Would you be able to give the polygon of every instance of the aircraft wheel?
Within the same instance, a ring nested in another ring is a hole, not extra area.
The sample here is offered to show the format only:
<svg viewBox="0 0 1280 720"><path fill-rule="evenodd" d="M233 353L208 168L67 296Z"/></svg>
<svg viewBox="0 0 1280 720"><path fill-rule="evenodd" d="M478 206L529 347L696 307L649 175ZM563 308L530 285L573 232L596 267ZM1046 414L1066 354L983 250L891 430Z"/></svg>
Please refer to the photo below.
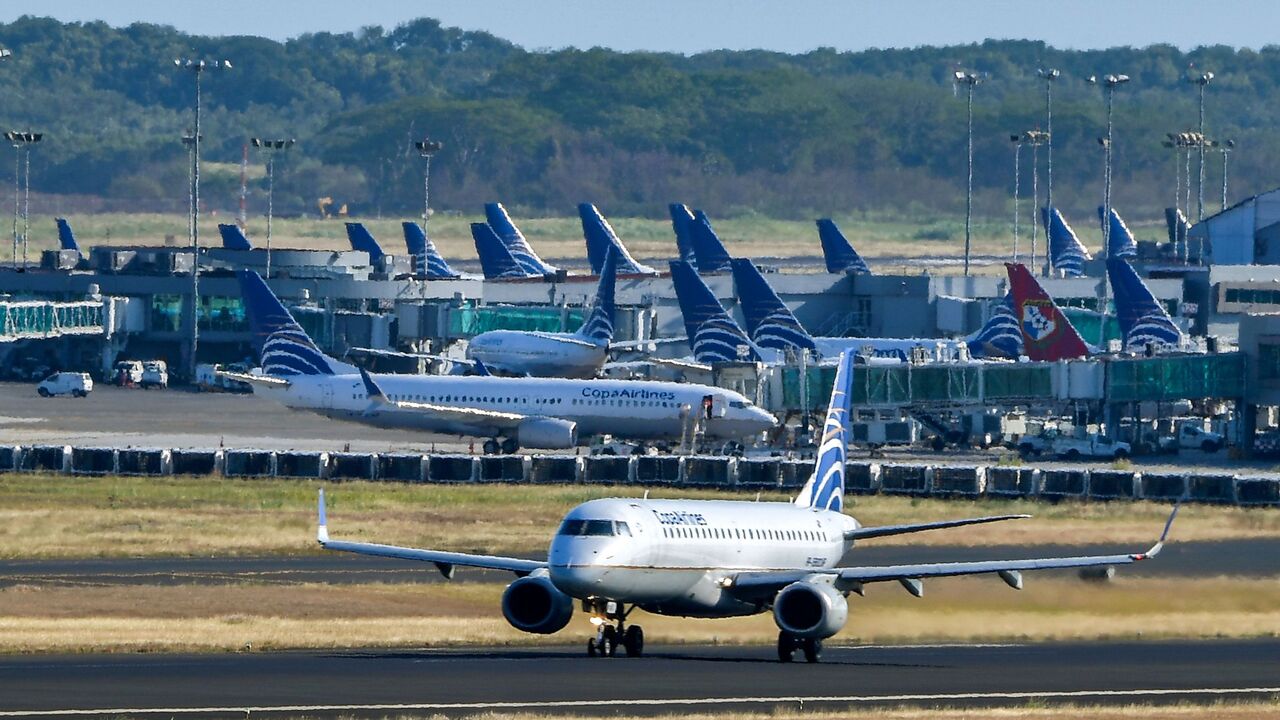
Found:
<svg viewBox="0 0 1280 720"><path fill-rule="evenodd" d="M483 453L486 455L495 455L499 453L500 447L498 441L493 439L484 441L483 446Z"/></svg>
<svg viewBox="0 0 1280 720"><path fill-rule="evenodd" d="M626 656L631 657L638 657L643 654L644 640L644 636L643 631L640 626L633 625L627 628L623 635L622 644Z"/></svg>
<svg viewBox="0 0 1280 720"><path fill-rule="evenodd" d="M519 450L519 446L517 442L514 438L505 438L501 444L501 449L504 454L514 454Z"/></svg>
<svg viewBox="0 0 1280 720"><path fill-rule="evenodd" d="M802 649L806 662L811 663L818 663L821 657L822 645L822 640L815 638L808 638L802 641Z"/></svg>
<svg viewBox="0 0 1280 720"><path fill-rule="evenodd" d="M788 663L792 662L794 651L795 653L797 643L795 638L785 632L780 632L778 638L777 646L778 658L781 663Z"/></svg>
<svg viewBox="0 0 1280 720"><path fill-rule="evenodd" d="M593 658L597 656L598 652L597 646L596 642L594 638L590 638L587 642L587 656Z"/></svg>
<svg viewBox="0 0 1280 720"><path fill-rule="evenodd" d="M615 655L619 640L618 635L614 627L609 626L604 629L600 643L600 650L602 655L606 657L611 657Z"/></svg>
<svg viewBox="0 0 1280 720"><path fill-rule="evenodd" d="M39 396L46 398L50 397L50 393L47 389L43 388L38 388L38 392Z"/></svg>

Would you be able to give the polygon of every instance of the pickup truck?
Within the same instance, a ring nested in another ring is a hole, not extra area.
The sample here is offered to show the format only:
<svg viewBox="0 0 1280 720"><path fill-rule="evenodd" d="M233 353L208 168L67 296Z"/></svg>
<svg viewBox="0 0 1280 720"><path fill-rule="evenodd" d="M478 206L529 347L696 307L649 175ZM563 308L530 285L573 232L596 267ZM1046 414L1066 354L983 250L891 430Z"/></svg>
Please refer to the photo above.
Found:
<svg viewBox="0 0 1280 720"><path fill-rule="evenodd" d="M1131 446L1127 443L1113 440L1095 433L1082 437L1061 436L1054 441L1052 446L1053 454L1060 458L1071 460L1087 457L1092 458L1119 459L1127 457L1131 454Z"/></svg>
<svg viewBox="0 0 1280 720"><path fill-rule="evenodd" d="M1175 441L1177 449L1198 449L1208 453L1215 453L1224 446L1224 439L1222 435L1211 431L1207 431L1193 423L1184 423L1179 427L1176 439L1168 438Z"/></svg>

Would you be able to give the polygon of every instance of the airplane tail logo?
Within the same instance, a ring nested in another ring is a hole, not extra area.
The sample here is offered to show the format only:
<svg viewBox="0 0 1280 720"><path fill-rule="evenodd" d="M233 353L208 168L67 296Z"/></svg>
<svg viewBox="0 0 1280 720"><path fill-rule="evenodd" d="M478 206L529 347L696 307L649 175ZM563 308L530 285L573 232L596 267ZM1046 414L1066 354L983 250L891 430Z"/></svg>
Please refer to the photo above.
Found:
<svg viewBox="0 0 1280 720"><path fill-rule="evenodd" d="M501 241L491 226L486 223L472 223L470 226L476 250L480 260L484 277L488 279L539 277L536 273L532 275L524 270Z"/></svg>
<svg viewBox="0 0 1280 720"><path fill-rule="evenodd" d="M801 507L838 511L842 510L845 481L853 372L853 354L845 351L840 357L819 445L818 458L813 475L808 480L795 500L795 504Z"/></svg>
<svg viewBox="0 0 1280 720"><path fill-rule="evenodd" d="M459 277L459 274L452 269L427 236L421 226L415 222L403 222L402 227L407 248L413 260L415 275L429 279L450 279Z"/></svg>
<svg viewBox="0 0 1280 720"><path fill-rule="evenodd" d="M1041 209L1043 224L1049 236L1050 256L1053 268L1062 272L1069 277L1077 277L1083 274L1083 266L1085 261L1092 259L1091 255L1056 208L1046 207Z"/></svg>
<svg viewBox="0 0 1280 720"><path fill-rule="evenodd" d="M1109 234L1108 257L1135 257L1137 253L1137 244L1133 235L1116 210L1112 208L1110 214L1110 225ZM1106 210L1104 206L1098 206L1098 215L1106 233L1106 221L1104 217Z"/></svg>
<svg viewBox="0 0 1280 720"><path fill-rule="evenodd" d="M669 208L678 251L680 260L691 264L697 270L697 260L693 245L692 232L692 224L694 220L694 216L686 205L677 203L671 203Z"/></svg>
<svg viewBox="0 0 1280 720"><path fill-rule="evenodd" d="M1024 343L1019 317L1015 314L1012 293L1008 293L996 307L987 323L976 333L967 340L971 356L978 358L996 357L1005 358L1016 358L1023 354Z"/></svg>
<svg viewBox="0 0 1280 720"><path fill-rule="evenodd" d="M608 249L612 247L618 252L618 274L650 274L657 275L657 270L639 263L633 258L622 244L612 227L595 206L589 203L581 203L578 207L584 234L589 262L593 273L601 274Z"/></svg>
<svg viewBox="0 0 1280 720"><path fill-rule="evenodd" d="M1183 334L1137 273L1125 259L1113 258L1107 260L1107 271L1114 294L1117 317L1123 333L1125 350L1140 351L1152 347L1159 351L1180 348L1185 340Z"/></svg>
<svg viewBox="0 0 1280 720"><path fill-rule="evenodd" d="M368 252L371 263L377 263L386 255L376 240L363 224L358 222L347 222L345 226L349 241L353 250Z"/></svg>
<svg viewBox="0 0 1280 720"><path fill-rule="evenodd" d="M613 340L614 328L616 276L616 251L611 248L607 254L604 270L601 274L596 294L591 311L578 333L582 337L607 344Z"/></svg>
<svg viewBox="0 0 1280 720"><path fill-rule="evenodd" d="M234 224L219 224L218 228L222 243L224 248L230 250L251 250L252 246L250 242L239 226Z"/></svg>
<svg viewBox="0 0 1280 720"><path fill-rule="evenodd" d="M57 218L56 221L60 245L60 249L65 250L73 250L79 253L81 252L70 225L65 218Z"/></svg>
<svg viewBox="0 0 1280 720"><path fill-rule="evenodd" d="M735 283L751 338L759 347L785 351L789 349L816 351L815 340L803 327L789 308L780 299L750 259L733 259L731 263Z"/></svg>
<svg viewBox="0 0 1280 720"><path fill-rule="evenodd" d="M238 269L237 275L254 345L258 352L263 372L268 376L331 375L338 373L354 372L354 367L324 355L257 273Z"/></svg>
<svg viewBox="0 0 1280 720"><path fill-rule="evenodd" d="M1088 347L1048 295L1023 264L1005 263L1011 284L1014 312L1023 336L1026 355L1033 361L1053 361L1072 358L1081 358L1088 355Z"/></svg>
<svg viewBox="0 0 1280 720"><path fill-rule="evenodd" d="M549 275L557 273L559 268L549 265L540 258L511 219L505 207L500 203L486 203L484 207L487 222L525 273L529 275Z"/></svg>
<svg viewBox="0 0 1280 720"><path fill-rule="evenodd" d="M848 273L869 274L870 270L866 263L855 250L833 220L824 218L816 221L827 270L830 274Z"/></svg>
<svg viewBox="0 0 1280 720"><path fill-rule="evenodd" d="M670 265L673 283L686 328L687 337L695 358L700 363L743 361L761 361L759 352L743 330L724 309L714 294L698 275L692 266L681 261L671 261Z"/></svg>
<svg viewBox="0 0 1280 720"><path fill-rule="evenodd" d="M731 270L732 258L712 227L708 217L700 210L695 210L694 219L690 227L694 253L696 258L696 269L701 273L712 273L725 272Z"/></svg>

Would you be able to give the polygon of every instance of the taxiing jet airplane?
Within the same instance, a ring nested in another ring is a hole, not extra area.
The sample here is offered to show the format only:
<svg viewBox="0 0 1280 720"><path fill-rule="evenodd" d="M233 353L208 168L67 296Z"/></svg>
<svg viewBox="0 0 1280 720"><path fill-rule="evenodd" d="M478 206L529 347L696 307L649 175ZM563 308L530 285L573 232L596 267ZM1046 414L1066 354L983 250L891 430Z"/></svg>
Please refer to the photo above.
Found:
<svg viewBox="0 0 1280 720"><path fill-rule="evenodd" d="M587 203L580 203L578 208L583 229L589 263L593 274L600 274L603 267L607 251L611 246L618 252L618 275L659 275L658 271L635 260L626 249L609 223L594 205Z"/></svg>
<svg viewBox="0 0 1280 720"><path fill-rule="evenodd" d="M1123 565L1158 556L1177 511L1170 515L1158 542L1145 552L1097 556L1055 557L1035 559L840 567L838 563L860 540L1028 517L1008 515L916 524L865 527L843 511L853 369L851 354L840 357L814 472L793 503L622 498L592 500L569 510L552 540L545 561L336 540L329 536L323 489L319 497L317 541L327 550L429 562L451 579L457 566L509 571L518 576L504 591L500 605L505 619L519 631L550 635L568 626L579 603L597 628L586 647L588 655L612 656L619 646L629 657L642 655L645 637L640 625L628 623L634 610L681 617L720 618L771 612L778 628L777 658L789 663L798 650L809 663L820 660L823 640L840 632L849 617L848 594L863 594L865 584L897 581L913 596L922 597L924 579L992 573L1016 590L1023 588L1023 571Z"/></svg>
<svg viewBox="0 0 1280 720"><path fill-rule="evenodd" d="M578 437L605 434L632 440L679 440L685 435L691 413L703 413L703 429L707 438L737 440L761 433L777 425L773 417L736 392L705 385L624 380L513 378L482 376L371 375L323 354L256 272L237 271L254 343L260 357L262 375L223 373L228 377L250 383L256 391L289 407L374 426L486 438L485 452L513 452L520 447L567 449L577 446Z"/></svg>
<svg viewBox="0 0 1280 720"><path fill-rule="evenodd" d="M842 273L871 274L870 269L832 219L826 218L816 220L827 271L834 274Z"/></svg>

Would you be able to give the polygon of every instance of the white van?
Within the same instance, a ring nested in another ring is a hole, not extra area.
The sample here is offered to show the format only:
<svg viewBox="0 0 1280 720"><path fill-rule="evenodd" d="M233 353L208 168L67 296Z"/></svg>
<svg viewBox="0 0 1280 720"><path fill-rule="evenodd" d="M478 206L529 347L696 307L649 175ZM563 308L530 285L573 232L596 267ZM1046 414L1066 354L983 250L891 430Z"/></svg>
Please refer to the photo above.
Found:
<svg viewBox="0 0 1280 720"><path fill-rule="evenodd" d="M161 360L143 361L143 372L139 383L141 387L145 389L153 387L167 388L169 379L168 375L166 362Z"/></svg>
<svg viewBox="0 0 1280 720"><path fill-rule="evenodd" d="M37 385L37 392L42 397L50 397L68 394L77 397L84 397L93 390L93 381L87 373L65 372L58 372L46 378Z"/></svg>

